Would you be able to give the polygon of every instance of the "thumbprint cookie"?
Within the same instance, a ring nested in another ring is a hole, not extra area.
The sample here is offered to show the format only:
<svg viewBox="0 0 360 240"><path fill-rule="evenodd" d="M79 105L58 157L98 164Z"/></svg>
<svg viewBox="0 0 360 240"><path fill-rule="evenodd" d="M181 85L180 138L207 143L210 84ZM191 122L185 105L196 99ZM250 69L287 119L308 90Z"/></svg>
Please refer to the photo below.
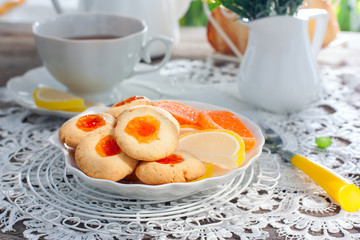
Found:
<svg viewBox="0 0 360 240"><path fill-rule="evenodd" d="M87 135L78 145L75 152L75 160L80 170L90 177L101 179L105 179L113 181L119 181L134 171L138 163L138 161L126 155L117 144L113 136L114 130L113 128L107 128L103 129L99 129Z"/></svg>
<svg viewBox="0 0 360 240"><path fill-rule="evenodd" d="M152 101L145 97L141 96L133 96L118 103L106 109L104 112L108 113L112 115L116 118L126 109L130 107L141 105L151 105L153 104Z"/></svg>
<svg viewBox="0 0 360 240"><path fill-rule="evenodd" d="M106 113L98 113L94 114L90 114L77 117L73 118L64 123L59 130L59 134L60 140L68 146L74 148L76 148L80 141L89 133L97 129L102 128L108 128L108 127L112 128L115 126L116 122L115 118L111 115Z"/></svg>
<svg viewBox="0 0 360 240"><path fill-rule="evenodd" d="M200 177L205 173L206 169L204 164L199 160L189 153L182 151L176 151L168 157L156 161L150 162L140 162L138 166L135 171L136 176L144 183L154 185L170 183L179 182L186 182L194 180Z"/></svg>
<svg viewBox="0 0 360 240"><path fill-rule="evenodd" d="M126 154L136 159L146 161L154 161L171 155L175 150L178 144L180 126L174 117L168 112L162 109L147 105L145 106L136 106L125 110L117 119L117 124L115 128L115 138L117 142Z"/></svg>

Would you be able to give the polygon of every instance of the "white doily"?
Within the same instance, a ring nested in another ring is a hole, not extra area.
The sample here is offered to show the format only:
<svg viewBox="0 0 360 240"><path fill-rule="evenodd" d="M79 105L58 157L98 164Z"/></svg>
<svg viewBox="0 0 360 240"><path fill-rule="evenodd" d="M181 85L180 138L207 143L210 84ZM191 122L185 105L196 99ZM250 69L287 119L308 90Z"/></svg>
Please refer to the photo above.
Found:
<svg viewBox="0 0 360 240"><path fill-rule="evenodd" d="M0 88L0 103L6 103L6 107L0 105L0 156L2 168L0 182L2 193L0 201L0 226L3 231L12 231L15 223L24 220L25 227L24 236L31 239L43 237L50 239L112 239L116 238L133 239L151 238L168 239L178 238L187 239L265 239L269 237L268 229L275 228L279 237L290 239L360 239L360 212L350 213L344 211L319 187L305 175L275 154L264 153L258 161L242 175L232 181L209 192L203 192L191 197L169 202L142 201L129 199L90 187L66 172L61 151L47 142L48 138L66 119L33 114L13 103L5 88ZM284 139L286 147L334 169L338 173L352 180L358 187L360 183L359 167L360 147L360 69L343 67L338 69L320 69L324 84L317 103L303 111L286 115L277 115L257 110L251 111L250 116L262 121L276 130ZM209 62L178 60L170 62L163 71L171 77L171 84L183 89L183 98L190 100L207 100L211 103L221 100L197 94L218 94L224 97L233 110L245 106L236 100L234 86L237 69L235 65L214 66ZM318 149L314 141L315 136L327 136L332 138L334 143L325 150ZM167 96L166 89L158 88L157 93L164 97L181 98L181 96Z"/></svg>

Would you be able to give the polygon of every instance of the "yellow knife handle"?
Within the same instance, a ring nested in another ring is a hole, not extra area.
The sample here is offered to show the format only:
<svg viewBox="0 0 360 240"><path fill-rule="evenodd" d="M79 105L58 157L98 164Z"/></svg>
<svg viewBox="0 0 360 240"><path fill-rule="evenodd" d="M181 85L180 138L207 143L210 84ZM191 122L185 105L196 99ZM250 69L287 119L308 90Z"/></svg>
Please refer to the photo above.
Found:
<svg viewBox="0 0 360 240"><path fill-rule="evenodd" d="M341 176L337 174L330 169L325 166L315 163L300 155L294 155L290 160L292 164L301 170L306 174L324 189L345 211L352 212L359 210L360 206L360 191L358 187L347 180Z"/></svg>

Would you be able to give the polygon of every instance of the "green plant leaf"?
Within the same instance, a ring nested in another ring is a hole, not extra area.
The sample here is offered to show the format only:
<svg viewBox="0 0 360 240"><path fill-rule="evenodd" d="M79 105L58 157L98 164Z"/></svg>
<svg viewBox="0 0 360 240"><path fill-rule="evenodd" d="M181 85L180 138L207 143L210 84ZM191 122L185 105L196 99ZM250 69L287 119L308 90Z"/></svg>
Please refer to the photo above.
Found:
<svg viewBox="0 0 360 240"><path fill-rule="evenodd" d="M329 147L332 143L332 139L329 137L316 137L315 140L315 142L319 148L324 148Z"/></svg>
<svg viewBox="0 0 360 240"><path fill-rule="evenodd" d="M216 3L221 5L239 15L240 18L244 19L248 19L249 21L265 17L272 15L289 15L291 16L296 14L299 8L302 4L303 0L214 0Z"/></svg>

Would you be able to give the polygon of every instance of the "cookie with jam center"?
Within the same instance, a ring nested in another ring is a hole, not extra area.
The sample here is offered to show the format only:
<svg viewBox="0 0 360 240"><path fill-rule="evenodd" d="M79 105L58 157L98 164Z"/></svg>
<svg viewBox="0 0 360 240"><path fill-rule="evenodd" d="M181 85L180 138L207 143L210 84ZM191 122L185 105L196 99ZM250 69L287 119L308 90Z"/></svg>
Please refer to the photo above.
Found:
<svg viewBox="0 0 360 240"><path fill-rule="evenodd" d="M136 176L145 184L157 185L162 184L180 182L186 182L194 180L200 177L205 173L206 169L204 163L203 163L191 154L184 151L176 151L168 157L156 161L150 162L140 162L138 166L135 171Z"/></svg>
<svg viewBox="0 0 360 240"><path fill-rule="evenodd" d="M59 135L61 142L72 148L76 148L80 141L89 133L101 128L112 128L115 126L116 122L115 118L111 115L106 113L94 113L72 118L63 124L59 130Z"/></svg>
<svg viewBox="0 0 360 240"><path fill-rule="evenodd" d="M126 109L123 113L119 115L115 129L115 139L123 151L128 155L136 159L146 161L154 161L171 155L177 147L179 139L180 126L174 117L169 112L157 107L147 105L145 106L137 106Z"/></svg>
<svg viewBox="0 0 360 240"><path fill-rule="evenodd" d="M117 103L103 111L110 114L116 118L126 109L130 107L142 105L151 105L153 104L151 100L145 97L141 96L134 96Z"/></svg>
<svg viewBox="0 0 360 240"><path fill-rule="evenodd" d="M127 156L121 149L114 138L114 128L103 128L88 134L78 145L75 152L75 160L80 170L90 177L101 179L105 179L113 181L118 181L124 178L133 172L138 164L139 161Z"/></svg>

